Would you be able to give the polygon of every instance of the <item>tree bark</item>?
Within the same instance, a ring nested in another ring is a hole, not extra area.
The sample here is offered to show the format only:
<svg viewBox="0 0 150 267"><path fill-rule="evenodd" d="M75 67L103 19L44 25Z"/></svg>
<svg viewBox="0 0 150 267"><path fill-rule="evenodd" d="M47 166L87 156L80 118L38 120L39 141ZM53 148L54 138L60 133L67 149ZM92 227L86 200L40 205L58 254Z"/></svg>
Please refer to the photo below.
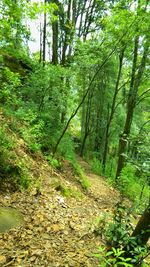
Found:
<svg viewBox="0 0 150 267"><path fill-rule="evenodd" d="M134 230L131 236L131 237L135 239L133 244L132 240L131 238L131 243L129 240L129 243L125 246L123 250L125 251L124 255L122 255L126 258L131 258L132 260L134 256L134 259L136 254L137 256L136 261L134 264L135 267L139 267L141 266L144 259L145 258L150 254L148 252L147 256L142 257L142 256L138 258L138 251L134 251L134 249L136 245L142 247L146 246L147 243L150 237L150 202L148 206L146 209L145 209Z"/></svg>
<svg viewBox="0 0 150 267"><path fill-rule="evenodd" d="M145 210L137 224L132 234L132 237L137 237L139 244L143 246L146 245L150 237L150 203L147 208Z"/></svg>
<svg viewBox="0 0 150 267"><path fill-rule="evenodd" d="M40 25L40 54L39 61L41 64L42 58L42 31L41 22Z"/></svg>
<svg viewBox="0 0 150 267"><path fill-rule="evenodd" d="M120 79L121 78L121 74L123 63L124 54L125 48L121 51L119 58L119 66L117 78L115 88L114 94L113 98L112 103L110 114L110 116L108 113L108 119L106 127L105 139L105 143L103 157L102 163L103 165L103 171L105 171L106 162L107 158L108 147L109 141L109 130L111 125L111 121L112 122L115 110L116 100L119 90L118 91Z"/></svg>
<svg viewBox="0 0 150 267"><path fill-rule="evenodd" d="M135 40L134 51L134 55L132 69L132 74L131 78L130 87L127 105L127 114L123 132L120 138L119 145L119 150L118 155L119 155L117 168L116 177L116 181L119 176L124 166L125 162L125 156L127 145L127 141L129 137L131 128L136 101L138 91L142 76L144 72L146 61L148 53L149 47L148 43L145 44L143 55L141 60L140 65L138 69L137 76L136 74L137 68L138 54L139 40L139 36L136 36Z"/></svg>
<svg viewBox="0 0 150 267"><path fill-rule="evenodd" d="M84 134L81 146L80 156L82 157L83 155L86 142L88 136L90 132L90 125L91 109L91 103L93 95L93 91L90 93L89 91L88 98L86 112L86 116L84 126Z"/></svg>
<svg viewBox="0 0 150 267"><path fill-rule="evenodd" d="M43 67L45 65L46 53L46 10L44 13L44 19L43 34L43 53L42 57L43 63ZM46 5L47 0L45 0L44 2Z"/></svg>
<svg viewBox="0 0 150 267"><path fill-rule="evenodd" d="M58 63L58 22L56 19L52 24L52 64L57 65Z"/></svg>
<svg viewBox="0 0 150 267"><path fill-rule="evenodd" d="M91 89L91 84L92 86L93 82L97 76L100 71L105 65L114 53L116 50L118 46L118 45L127 34L129 29L128 28L124 34L123 32L123 34L120 38L116 43L113 48L102 63L97 70L93 76L89 84L87 89L80 102L76 109L73 112L68 120L68 121L61 134L53 150L53 156L54 156L60 143L68 128L72 119L75 117L78 111L84 102L88 94ZM134 22L135 21L133 21L130 26L131 27Z"/></svg>
<svg viewBox="0 0 150 267"><path fill-rule="evenodd" d="M67 16L66 25L64 25L65 30L65 34L63 46L62 51L62 62L61 60L62 65L65 65L66 61L66 54L68 46L70 40L71 30L69 27L73 27L71 25L69 26L70 21L71 23L70 17L71 19L71 0L68 0L68 5Z"/></svg>
<svg viewBox="0 0 150 267"><path fill-rule="evenodd" d="M55 0L52 0L52 3L54 3L58 6L58 10L56 10L55 9L54 14L57 18L52 22L52 64L57 65L58 63L58 35L59 29L58 22L58 18L60 6L59 1Z"/></svg>

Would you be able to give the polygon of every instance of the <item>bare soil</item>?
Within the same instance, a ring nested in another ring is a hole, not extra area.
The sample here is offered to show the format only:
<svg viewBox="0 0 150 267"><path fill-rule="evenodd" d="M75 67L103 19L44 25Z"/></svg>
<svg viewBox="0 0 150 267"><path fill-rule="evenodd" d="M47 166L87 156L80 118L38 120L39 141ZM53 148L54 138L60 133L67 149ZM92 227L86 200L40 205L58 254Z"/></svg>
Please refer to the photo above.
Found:
<svg viewBox="0 0 150 267"><path fill-rule="evenodd" d="M91 185L88 191L84 192L78 184L67 162L64 164L62 173L52 169L45 160L40 157L32 158L32 175L35 180L35 185L40 180L40 186L23 192L2 192L0 198L0 206L15 208L23 214L24 218L24 223L19 227L11 230L6 233L0 234L0 266L31 267L80 267L93 267L100 266L93 254L98 251L98 247L105 242L102 235L95 235L95 229L97 226L97 219L105 213L113 212L115 206L119 198L119 193L108 184L104 177L93 174L88 164L81 159L79 161ZM74 197L64 197L59 190L56 190L56 181L64 184L74 192Z"/></svg>

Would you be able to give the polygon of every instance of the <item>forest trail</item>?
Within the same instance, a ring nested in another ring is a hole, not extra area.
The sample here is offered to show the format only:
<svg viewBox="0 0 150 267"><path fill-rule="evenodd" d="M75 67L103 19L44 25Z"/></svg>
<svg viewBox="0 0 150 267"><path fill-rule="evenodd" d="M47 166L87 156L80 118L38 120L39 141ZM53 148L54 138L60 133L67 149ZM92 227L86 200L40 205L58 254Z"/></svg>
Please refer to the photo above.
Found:
<svg viewBox="0 0 150 267"><path fill-rule="evenodd" d="M70 197L63 197L60 192L54 186L57 179L63 182L75 192L79 192L79 187L72 182L71 175L66 169L66 177L55 171L45 161L41 159L35 161L33 172L36 172L37 177L42 177L42 188L40 192L32 190L29 193L23 192L6 193L0 196L0 202L1 206L16 208L24 214L24 223L22 226L0 235L0 266L29 267L98 267L99 264L93 254L98 251L98 247L104 243L103 237L96 235L95 231L98 226L98 220L104 213L107 214L113 210L119 198L119 194L106 182L104 178L93 174L88 164L81 159L79 161L87 176L91 184L91 186L87 193L80 192L80 196Z"/></svg>
<svg viewBox="0 0 150 267"><path fill-rule="evenodd" d="M110 185L108 183L104 177L100 176L97 175L92 172L90 165L81 158L78 158L78 160L85 173L87 177L90 182L90 186L89 193L90 197L92 197L98 202L102 209L103 208L105 209L110 208L114 208L119 198L119 192L116 190Z"/></svg>

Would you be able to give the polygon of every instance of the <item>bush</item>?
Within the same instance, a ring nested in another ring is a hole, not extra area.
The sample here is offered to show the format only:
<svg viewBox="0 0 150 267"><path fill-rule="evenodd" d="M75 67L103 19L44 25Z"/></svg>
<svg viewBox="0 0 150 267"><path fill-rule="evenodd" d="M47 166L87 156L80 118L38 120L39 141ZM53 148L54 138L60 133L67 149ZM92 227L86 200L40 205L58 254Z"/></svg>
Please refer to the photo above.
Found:
<svg viewBox="0 0 150 267"><path fill-rule="evenodd" d="M128 262L132 259L130 258L125 258L123 257L124 251L120 250L122 249L117 249L113 247L111 247L113 248L109 251L108 252L104 246L100 246L99 248L99 252L95 254L94 255L99 259L100 265L98 266L102 267L106 267L110 266L115 267L123 266L128 267L133 267L133 265L129 263Z"/></svg>
<svg viewBox="0 0 150 267"><path fill-rule="evenodd" d="M132 164L127 164L123 169L119 178L117 184L118 189L120 190L122 194L128 197L136 204L138 203L141 201L143 206L145 206L145 203L148 203L149 195L149 190L144 177L138 178L136 175L136 170L135 166L131 165ZM141 194L142 192L142 202L141 200ZM142 191L143 189L143 193Z"/></svg>
<svg viewBox="0 0 150 267"><path fill-rule="evenodd" d="M46 159L50 164L53 168L59 169L61 166L61 162L55 158L54 158L50 155L46 155L45 157Z"/></svg>
<svg viewBox="0 0 150 267"><path fill-rule="evenodd" d="M100 161L95 157L89 162L92 168L92 170L94 173L98 175L102 175L102 165Z"/></svg>
<svg viewBox="0 0 150 267"><path fill-rule="evenodd" d="M77 162L78 161L72 161L71 163L74 169L75 176L76 174L78 179L78 180L84 190L88 190L89 186L90 188L90 183L88 179L85 175L82 168L81 167Z"/></svg>
<svg viewBox="0 0 150 267"><path fill-rule="evenodd" d="M137 238L131 235L133 230L131 212L131 208L126 208L121 200L117 205L112 218L105 220L105 222L101 221L99 225L100 229L96 231L99 233L103 232L106 239L106 247L99 247L99 253L96 254L101 263L100 267L101 266L107 267L108 266L116 267L123 266L129 267L140 266L148 266L146 265L141 265L141 263L148 255L148 247L140 245Z"/></svg>
<svg viewBox="0 0 150 267"><path fill-rule="evenodd" d="M75 151L74 144L72 140L70 135L69 134L65 134L65 135L61 141L61 142L58 148L58 152L66 159L70 161L75 161Z"/></svg>
<svg viewBox="0 0 150 267"><path fill-rule="evenodd" d="M11 179L11 181L10 181L14 186L15 187L19 186L19 188L28 188L30 184L30 181L28 171L26 164L23 159L17 156L15 150L18 146L17 141L15 134L11 131L7 124L2 123L2 127L0 129L0 177L2 180Z"/></svg>

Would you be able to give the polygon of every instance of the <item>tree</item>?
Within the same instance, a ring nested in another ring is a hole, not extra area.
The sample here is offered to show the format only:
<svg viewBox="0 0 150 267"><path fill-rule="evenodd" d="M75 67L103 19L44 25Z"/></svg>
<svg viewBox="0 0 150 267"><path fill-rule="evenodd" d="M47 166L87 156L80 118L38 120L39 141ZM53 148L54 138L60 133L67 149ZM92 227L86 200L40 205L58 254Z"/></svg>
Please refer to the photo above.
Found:
<svg viewBox="0 0 150 267"><path fill-rule="evenodd" d="M138 243L143 246L146 245L150 237L150 203L147 208L144 211L133 232L132 235L132 237L136 237L138 239Z"/></svg>
<svg viewBox="0 0 150 267"><path fill-rule="evenodd" d="M120 176L121 171L124 166L125 160L125 156L127 145L127 141L129 137L133 118L134 110L135 108L138 91L141 81L145 68L147 58L149 49L149 40L145 36L146 40L144 44L144 49L140 64L138 68L137 67L138 56L139 40L139 36L135 36L134 47L134 55L132 69L131 79L130 84L130 88L128 97L127 108L127 114L123 132L120 138L119 145L119 153L118 151L119 156L117 170L116 174L116 178ZM137 75L136 73L137 70Z"/></svg>
<svg viewBox="0 0 150 267"><path fill-rule="evenodd" d="M103 165L103 170L105 170L105 168L107 156L108 149L109 135L110 134L109 131L113 117L115 112L116 106L116 99L120 89L119 87L119 83L120 81L122 68L123 64L123 60L124 56L125 47L123 47L121 53L120 51L119 60L119 64L118 73L116 81L114 93L112 101L111 109L108 115L107 123L106 127L105 140L104 150L102 163Z"/></svg>
<svg viewBox="0 0 150 267"><path fill-rule="evenodd" d="M0 25L0 39L1 37L0 46L3 47L11 47L11 49L18 49L22 47L23 43L23 39L29 37L29 33L26 28L23 20L25 16L26 5L26 1L23 0L13 1L2 0L0 4L0 12L1 16L0 18L1 22Z"/></svg>

